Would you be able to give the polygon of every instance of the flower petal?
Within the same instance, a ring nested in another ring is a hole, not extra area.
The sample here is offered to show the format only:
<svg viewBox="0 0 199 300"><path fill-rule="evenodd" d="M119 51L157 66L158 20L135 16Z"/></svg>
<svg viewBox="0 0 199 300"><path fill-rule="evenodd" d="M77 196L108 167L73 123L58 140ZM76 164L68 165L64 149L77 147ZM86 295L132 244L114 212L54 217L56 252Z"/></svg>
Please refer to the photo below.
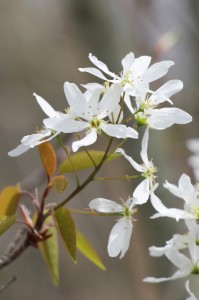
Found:
<svg viewBox="0 0 199 300"><path fill-rule="evenodd" d="M87 122L72 120L74 119L64 118L48 118L43 120L43 122L46 127L49 128L53 129L53 130L65 133L72 133L81 131L87 128L88 124Z"/></svg>
<svg viewBox="0 0 199 300"><path fill-rule="evenodd" d="M116 223L112 229L109 237L108 246L108 253L110 257L115 257L119 255L120 253L120 258L122 258L125 254L129 247L130 240L133 226L131 220L125 217L123 218L122 218Z"/></svg>
<svg viewBox="0 0 199 300"><path fill-rule="evenodd" d="M123 211L123 207L119 204L111 200L106 199L102 198L95 198L97 199L93 199L89 204L89 206L90 208L99 212L108 213L121 212Z"/></svg>
<svg viewBox="0 0 199 300"><path fill-rule="evenodd" d="M116 78L116 75L108 69L107 65L97 59L97 57L93 55L90 52L89 54L89 58L92 63L105 73L110 76L114 78L115 76Z"/></svg>
<svg viewBox="0 0 199 300"><path fill-rule="evenodd" d="M86 72L95 76L101 79L106 81L108 80L103 74L103 73L96 68L89 67L87 68L79 68L77 69L81 72Z"/></svg>
<svg viewBox="0 0 199 300"><path fill-rule="evenodd" d="M141 152L140 154L143 161L146 167L149 167L149 163L147 151L148 146L149 132L149 128L147 127L144 134L142 141L142 147Z"/></svg>
<svg viewBox="0 0 199 300"><path fill-rule="evenodd" d="M142 77L143 81L148 82L152 82L162 77L167 74L168 71L171 66L175 64L174 63L173 61L161 61L163 62L156 63L149 67L149 68L144 74Z"/></svg>
<svg viewBox="0 0 199 300"><path fill-rule="evenodd" d="M115 152L117 153L121 153L130 163L138 172L143 172L144 170L142 166L137 163L129 156L128 156L122 148L118 148Z"/></svg>
<svg viewBox="0 0 199 300"><path fill-rule="evenodd" d="M129 70L131 69L133 63L135 58L134 59L134 54L131 52L129 53L122 59L123 73L125 73Z"/></svg>
<svg viewBox="0 0 199 300"><path fill-rule="evenodd" d="M14 149L8 152L8 155L12 157L15 157L20 155L24 153L30 149L30 146L26 146L26 145L21 144L19 145Z"/></svg>
<svg viewBox="0 0 199 300"><path fill-rule="evenodd" d="M153 283L158 283L167 281L172 280L173 280L185 277L189 275L190 274L185 271L178 270L178 271L174 273L171 277L164 277L160 278L152 277L148 277L143 279L144 282Z"/></svg>
<svg viewBox="0 0 199 300"><path fill-rule="evenodd" d="M102 124L101 128L107 135L118 138L122 138L124 139L129 137L130 138L138 138L138 132L134 129L125 125L119 124Z"/></svg>
<svg viewBox="0 0 199 300"><path fill-rule="evenodd" d="M73 142L72 144L72 148L73 152L79 151L78 150L79 148L83 146L87 146L93 144L97 139L97 133L95 129L91 130L89 133L88 132L84 138L78 141Z"/></svg>
<svg viewBox="0 0 199 300"><path fill-rule="evenodd" d="M138 185L134 191L133 196L135 199L135 203L141 205L139 204L143 204L146 203L148 199L150 194L149 187L149 183L148 179L143 180L139 185Z"/></svg>
<svg viewBox="0 0 199 300"><path fill-rule="evenodd" d="M52 118L55 117L59 116L59 113L53 109L53 107L45 100L40 96L35 93L33 93L33 97L34 95L36 99L41 108L47 116L52 117Z"/></svg>

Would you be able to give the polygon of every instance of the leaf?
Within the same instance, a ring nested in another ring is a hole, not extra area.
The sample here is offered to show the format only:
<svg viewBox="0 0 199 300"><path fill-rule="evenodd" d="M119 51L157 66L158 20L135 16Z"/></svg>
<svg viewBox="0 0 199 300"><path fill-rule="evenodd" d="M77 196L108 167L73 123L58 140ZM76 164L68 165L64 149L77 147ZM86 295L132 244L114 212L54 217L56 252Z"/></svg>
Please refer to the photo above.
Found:
<svg viewBox="0 0 199 300"><path fill-rule="evenodd" d="M82 151L79 152L74 154L70 157L76 169L77 170L81 170L89 168L94 167L94 165L92 161L86 152ZM67 173L75 171L74 170L73 165L72 165L70 160L68 159L66 159L60 164L59 169L59 173L64 174L62 173ZM101 151L91 150L87 152L89 153L96 165L98 165L103 157L105 152ZM114 153L110 155L105 162L108 162L118 158L122 155L118 153Z"/></svg>
<svg viewBox="0 0 199 300"><path fill-rule="evenodd" d="M16 215L15 214L11 216L8 216L4 215L0 216L0 235L1 235L6 231L14 224L16 219Z"/></svg>
<svg viewBox="0 0 199 300"><path fill-rule="evenodd" d="M20 186L18 185L14 186L9 186L3 189L0 194L0 216L11 216L15 215L17 208L20 196Z"/></svg>
<svg viewBox="0 0 199 300"><path fill-rule="evenodd" d="M47 142L46 142L39 145L38 144L38 148L41 160L46 173L49 178L52 177L56 170L57 163L56 159L56 155L54 150L51 144Z"/></svg>
<svg viewBox="0 0 199 300"><path fill-rule="evenodd" d="M102 270L106 271L106 268L99 257L96 251L84 235L78 231L77 232L77 249L88 259L94 264Z"/></svg>
<svg viewBox="0 0 199 300"><path fill-rule="evenodd" d="M69 211L65 207L61 207L58 209L53 213L56 227L57 228L60 235L65 246L74 262L76 262L76 229L75 224L73 220Z"/></svg>
<svg viewBox="0 0 199 300"><path fill-rule="evenodd" d="M50 227L48 231L48 235L49 234L52 236L46 240L43 241L38 243L39 248L44 259L46 263L48 268L53 282L55 286L58 286L59 280L59 261L58 244L56 228L54 227Z"/></svg>
<svg viewBox="0 0 199 300"><path fill-rule="evenodd" d="M66 178L62 175L58 175L58 176L53 177L51 180L50 184L57 193L61 193L65 191L66 188L68 183L67 182Z"/></svg>

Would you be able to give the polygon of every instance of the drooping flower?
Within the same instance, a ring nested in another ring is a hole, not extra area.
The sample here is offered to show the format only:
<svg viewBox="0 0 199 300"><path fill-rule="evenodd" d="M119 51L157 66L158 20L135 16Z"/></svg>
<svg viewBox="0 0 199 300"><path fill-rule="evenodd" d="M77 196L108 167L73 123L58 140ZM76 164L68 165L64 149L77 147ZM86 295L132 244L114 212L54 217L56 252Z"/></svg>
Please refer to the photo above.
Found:
<svg viewBox="0 0 199 300"><path fill-rule="evenodd" d="M135 203L137 204L141 204L146 203L153 188L155 183L155 178L156 176L154 174L157 170L152 161L149 160L147 152L149 135L149 130L148 127L145 131L142 141L142 146L141 153L140 153L143 163L141 164L136 163L131 157L125 154L124 150L120 148L115 151L118 152L122 154L130 163L137 171L141 173L141 176L145 178L136 188L133 194L133 196L135 199Z"/></svg>
<svg viewBox="0 0 199 300"><path fill-rule="evenodd" d="M72 83L67 82L64 84L64 88L67 99L70 106L70 109L73 113L73 118L59 120L54 118L49 118L44 120L45 126L54 130L57 131L66 133L79 132L86 130L86 135L83 139L73 142L72 146L73 152L77 151L81 147L90 145L94 143L97 139L97 135L103 132L112 137L121 138L138 138L138 132L132 128L122 124L117 124L115 119L115 122L110 124L109 121L105 121L104 119L112 114L118 106L120 101L121 89L118 85L112 85L103 96L101 100L99 95L97 99L96 97L87 99L85 94L82 93L76 85Z"/></svg>
<svg viewBox="0 0 199 300"><path fill-rule="evenodd" d="M108 242L108 252L109 256L113 257L117 257L119 254L121 259L125 254L129 247L130 240L132 232L133 226L133 214L138 210L134 208L135 205L134 198L129 198L126 202L121 205L111 200L106 199L102 198L96 198L89 203L89 206L91 209L101 213L108 214L119 215L121 217L114 226L111 231Z"/></svg>

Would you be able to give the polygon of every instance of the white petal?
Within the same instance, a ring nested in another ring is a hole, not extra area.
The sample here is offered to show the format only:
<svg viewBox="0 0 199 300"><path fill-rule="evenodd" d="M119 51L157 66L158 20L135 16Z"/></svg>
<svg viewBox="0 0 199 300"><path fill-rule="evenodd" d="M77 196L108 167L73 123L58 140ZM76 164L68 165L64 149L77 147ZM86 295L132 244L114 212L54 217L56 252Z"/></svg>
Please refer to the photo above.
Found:
<svg viewBox="0 0 199 300"><path fill-rule="evenodd" d="M111 114L116 108L120 101L120 96L122 92L122 87L121 87L117 84L113 84L104 95L99 103L98 110L98 116L101 120L102 119Z"/></svg>
<svg viewBox="0 0 199 300"><path fill-rule="evenodd" d="M97 139L97 133L95 129L93 131L92 129L89 133L88 132L84 138L78 141L73 142L72 144L72 148L73 152L79 151L78 150L79 148L83 146L87 146L93 144Z"/></svg>
<svg viewBox="0 0 199 300"><path fill-rule="evenodd" d="M14 149L9 152L8 153L9 156L14 157L18 156L24 153L30 149L30 147L22 144L19 145Z"/></svg>
<svg viewBox="0 0 199 300"><path fill-rule="evenodd" d="M128 108L132 115L133 114L134 114L135 111L132 105L130 96L126 93L125 96L124 100L126 105L127 105Z"/></svg>
<svg viewBox="0 0 199 300"><path fill-rule="evenodd" d="M158 89L155 91L155 95L156 93L160 95L162 95L160 94L164 95L169 98L181 90L182 90L183 86L183 82L179 80L172 80L168 81ZM151 100L153 98L153 94L151 98L150 96Z"/></svg>
<svg viewBox="0 0 199 300"><path fill-rule="evenodd" d="M123 149L119 148L114 152L119 153L121 153L130 163L138 172L143 172L144 170L142 166L141 166L137 163L129 156L127 155Z"/></svg>
<svg viewBox="0 0 199 300"><path fill-rule="evenodd" d="M171 184L167 181L165 181L164 185L163 183L164 188L168 189L171 193L177 197L182 198L182 193L179 188L180 187L175 186L177 185Z"/></svg>
<svg viewBox="0 0 199 300"><path fill-rule="evenodd" d="M138 132L134 129L125 125L119 124L103 124L101 127L101 128L107 135L118 138L124 138L122 139L129 138L138 138Z"/></svg>
<svg viewBox="0 0 199 300"><path fill-rule="evenodd" d="M142 78L144 82L151 82L156 80L162 77L167 74L168 71L171 66L175 64L174 63L173 61L161 61L163 62L156 63L151 66L145 73Z"/></svg>
<svg viewBox="0 0 199 300"><path fill-rule="evenodd" d="M144 134L142 141L141 157L146 167L149 167L149 163L147 151L148 146L149 132L149 128L147 127Z"/></svg>
<svg viewBox="0 0 199 300"><path fill-rule="evenodd" d="M144 282L153 283L166 282L164 281L174 280L176 279L185 277L189 275L190 274L185 271L178 271L176 272L170 277L154 278L156 277L148 277L143 279Z"/></svg>
<svg viewBox="0 0 199 300"><path fill-rule="evenodd" d="M65 95L73 113L77 116L88 119L89 117L90 111L88 103L84 95L77 86L77 85L73 83L65 82L64 85L64 89Z"/></svg>
<svg viewBox="0 0 199 300"><path fill-rule="evenodd" d="M90 208L99 212L108 213L118 212L122 212L124 210L122 206L119 204L111 200L106 199L102 198L97 198L93 200L89 203L89 206Z"/></svg>
<svg viewBox="0 0 199 300"><path fill-rule="evenodd" d="M124 217L118 221L112 229L109 237L108 246L108 252L109 256L114 257L118 256L120 253L120 258L122 258L125 254L129 247L130 240L133 226L131 220Z"/></svg>
<svg viewBox="0 0 199 300"><path fill-rule="evenodd" d="M192 215L185 211L180 209L170 208L170 209L165 206L164 205L160 199L153 193L151 193L151 202L155 210L159 212L151 217L153 219L159 217L168 217L176 219L177 222L180 219L192 219L193 217Z"/></svg>
<svg viewBox="0 0 199 300"><path fill-rule="evenodd" d="M32 94L35 96L35 97L38 103L46 115L50 117L55 117L59 116L59 113L55 111L51 105L45 100L40 96L35 93Z"/></svg>
<svg viewBox="0 0 199 300"><path fill-rule="evenodd" d="M116 75L112 72L110 72L106 64L105 64L97 59L97 57L93 56L90 52L89 57L90 61L101 70L105 73L114 78Z"/></svg>
<svg viewBox="0 0 199 300"><path fill-rule="evenodd" d="M198 200L196 194L195 187L192 185L191 180L189 176L185 174L182 174L179 180L179 187L182 193L182 197L186 202L189 206L192 203L197 204Z"/></svg>
<svg viewBox="0 0 199 300"><path fill-rule="evenodd" d="M165 253L168 249L168 248L172 247L169 245L167 245L163 247L157 247L153 246L149 247L149 250L150 256L156 257L160 257L164 255L165 255Z"/></svg>
<svg viewBox="0 0 199 300"><path fill-rule="evenodd" d="M21 143L32 148L33 147L38 144L37 143L37 142L46 137L51 135L51 131L49 130L44 130L38 133L25 136L22 138Z"/></svg>
<svg viewBox="0 0 199 300"><path fill-rule="evenodd" d="M194 138L196 139L191 139L187 140L186 145L189 150L196 153L199 153L199 138Z"/></svg>
<svg viewBox="0 0 199 300"><path fill-rule="evenodd" d="M135 79L140 77L145 73L148 68L151 61L151 57L147 56L143 56L136 58L134 62L132 67L133 73L133 78L135 78Z"/></svg>
<svg viewBox="0 0 199 300"><path fill-rule="evenodd" d="M132 52L128 53L122 60L123 72L124 73L131 69L132 65L134 61L134 54Z"/></svg>
<svg viewBox="0 0 199 300"><path fill-rule="evenodd" d="M138 185L134 191L133 196L133 197L137 198L135 200L135 203L141 205L139 204L143 204L146 203L149 197L149 183L148 179L143 180L139 185Z"/></svg>
<svg viewBox="0 0 199 300"><path fill-rule="evenodd" d="M150 117L149 117L147 121L149 126L152 128L159 130L163 130L173 125L173 121L169 120L166 120L161 117L162 116L152 116Z"/></svg>
<svg viewBox="0 0 199 300"><path fill-rule="evenodd" d="M71 119L65 118L67 119L51 118L47 118L49 119L44 119L43 124L48 128L54 129L53 130L65 133L72 133L81 131L88 127L88 123L86 122L78 121Z"/></svg>
<svg viewBox="0 0 199 300"><path fill-rule="evenodd" d="M79 68L78 70L82 72L86 72L91 74L103 80L107 81L108 79L104 76L102 72L95 68L89 67L87 68Z"/></svg>
<svg viewBox="0 0 199 300"><path fill-rule="evenodd" d="M191 292L189 284L189 280L187 280L185 284L186 291L189 293L190 297L188 298L185 299L187 300L197 300L197 299L193 293Z"/></svg>
<svg viewBox="0 0 199 300"><path fill-rule="evenodd" d="M192 270L192 263L190 259L185 255L184 254L179 252L178 249L174 248L175 247L170 247L165 253L166 257L178 268L182 271L184 271L188 273L186 274L190 274Z"/></svg>

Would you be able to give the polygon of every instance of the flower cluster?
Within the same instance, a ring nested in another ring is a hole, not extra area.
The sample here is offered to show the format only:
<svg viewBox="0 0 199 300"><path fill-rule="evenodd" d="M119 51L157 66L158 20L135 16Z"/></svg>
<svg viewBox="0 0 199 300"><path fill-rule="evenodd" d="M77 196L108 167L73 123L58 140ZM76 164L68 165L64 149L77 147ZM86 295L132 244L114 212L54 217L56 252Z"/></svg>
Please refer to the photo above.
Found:
<svg viewBox="0 0 199 300"><path fill-rule="evenodd" d="M71 146L73 152L77 152L81 148L85 148L95 143L100 136L104 136L110 141L123 138L123 142L114 147L114 151L126 159L137 173L134 177L141 178L131 197L119 204L111 200L100 198L93 199L89 205L91 211L101 214L118 216L119 218L110 233L108 244L108 256L122 258L128 250L133 227L133 217L139 206L144 204L150 199L151 203L157 212L152 218L162 217L164 216L178 219L187 219L188 235L176 235L161 248L151 247L149 252L153 256L165 256L178 267L178 271L172 276L168 278L145 278L146 282L157 282L179 278L194 274L199 273L199 253L198 244L199 227L197 223L199 220L198 187L193 186L189 177L183 174L180 178L178 187L166 181L164 187L177 197L184 200L184 209L167 208L155 193L158 186L156 173L157 169L152 160L148 158L148 148L149 134L151 130L163 130L175 124L186 124L192 121L192 117L186 112L173 106L171 96L182 90L184 84L179 80L170 80L154 91L149 84L165 76L174 62L170 61L163 61L150 65L152 57L144 56L136 58L131 51L122 60L122 71L117 74L109 70L107 66L90 53L89 58L94 67L80 68L80 72L87 72L102 80L101 84L93 82L82 85L84 93L75 83L64 82L64 90L67 101L65 112L56 111L46 100L34 93L37 102L47 116L43 121L42 129L33 134L23 137L19 146L9 152L9 156L17 156L38 145L52 139L62 133L67 134L76 133ZM139 130L141 126L145 128L141 143L141 163L138 163L121 148L127 138L139 139ZM189 141L188 146L194 153L199 154L199 142ZM196 299L189 289L189 282L187 281L185 286L192 299ZM195 161L199 159L194 156L190 161L190 165L196 165ZM195 171L197 179L199 177L199 162ZM184 249L188 250L190 257L182 253ZM170 106L163 107L164 103Z"/></svg>

